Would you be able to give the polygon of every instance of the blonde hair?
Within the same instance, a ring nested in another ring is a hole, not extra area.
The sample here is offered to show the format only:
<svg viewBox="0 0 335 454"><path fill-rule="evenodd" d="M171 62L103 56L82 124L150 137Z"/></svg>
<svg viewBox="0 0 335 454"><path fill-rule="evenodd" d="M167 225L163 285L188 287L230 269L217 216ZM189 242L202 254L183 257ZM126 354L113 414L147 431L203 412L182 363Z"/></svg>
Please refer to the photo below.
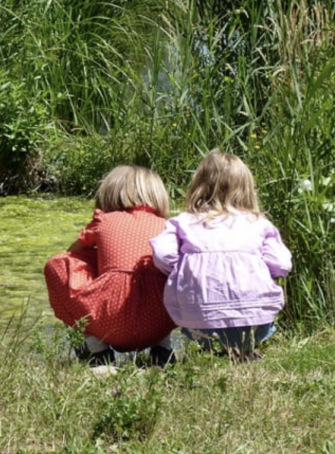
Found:
<svg viewBox="0 0 335 454"><path fill-rule="evenodd" d="M203 215L206 221L223 214L228 215L234 214L235 210L246 211L258 216L261 214L257 195L252 174L248 167L235 155L222 153L219 149L214 149L206 156L200 164L195 173L188 191L186 201L188 211L198 215Z"/></svg>
<svg viewBox="0 0 335 454"><path fill-rule="evenodd" d="M105 176L101 182L96 194L96 208L99 208L105 212L109 212L127 209L142 205L150 206L159 217L167 218L169 213L169 200L167 192L163 182L157 173L147 168L133 165L121 165L116 167Z"/></svg>

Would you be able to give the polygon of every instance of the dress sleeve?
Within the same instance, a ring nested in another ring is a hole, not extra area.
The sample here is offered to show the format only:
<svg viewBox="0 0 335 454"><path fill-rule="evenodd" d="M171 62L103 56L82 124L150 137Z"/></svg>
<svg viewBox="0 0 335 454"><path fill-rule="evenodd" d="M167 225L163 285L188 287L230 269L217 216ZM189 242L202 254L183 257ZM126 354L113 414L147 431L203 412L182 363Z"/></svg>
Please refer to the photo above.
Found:
<svg viewBox="0 0 335 454"><path fill-rule="evenodd" d="M178 230L178 226L174 217L166 222L165 230L161 234L154 238L149 241L153 250L153 259L155 266L165 274L170 274L174 267L178 263L179 253L179 245Z"/></svg>
<svg viewBox="0 0 335 454"><path fill-rule="evenodd" d="M102 211L97 209L94 212L92 221L82 230L78 237L78 241L86 248L92 248L97 245L97 234L99 229L99 225L101 221L103 215Z"/></svg>
<svg viewBox="0 0 335 454"><path fill-rule="evenodd" d="M292 256L290 251L284 244L282 240L279 232L277 228L269 222L265 231L265 237L262 251L264 260L270 271L272 278L285 277L291 271L292 267Z"/></svg>

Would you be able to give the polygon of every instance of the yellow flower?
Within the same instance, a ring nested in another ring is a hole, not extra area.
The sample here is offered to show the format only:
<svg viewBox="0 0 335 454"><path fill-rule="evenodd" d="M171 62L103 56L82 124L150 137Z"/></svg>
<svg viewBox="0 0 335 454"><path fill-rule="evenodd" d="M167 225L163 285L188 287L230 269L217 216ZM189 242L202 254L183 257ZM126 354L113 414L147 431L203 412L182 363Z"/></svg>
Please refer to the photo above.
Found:
<svg viewBox="0 0 335 454"><path fill-rule="evenodd" d="M267 134L269 132L267 130L263 130L261 131L263 134Z"/></svg>
<svg viewBox="0 0 335 454"><path fill-rule="evenodd" d="M260 146L259 145L255 145L254 148L256 149L260 149Z"/></svg>
<svg viewBox="0 0 335 454"><path fill-rule="evenodd" d="M177 124L175 123L172 124L173 127L177 127Z"/></svg>
<svg viewBox="0 0 335 454"><path fill-rule="evenodd" d="M257 135L255 134L251 134L251 136L249 136L253 139L256 139L257 137Z"/></svg>

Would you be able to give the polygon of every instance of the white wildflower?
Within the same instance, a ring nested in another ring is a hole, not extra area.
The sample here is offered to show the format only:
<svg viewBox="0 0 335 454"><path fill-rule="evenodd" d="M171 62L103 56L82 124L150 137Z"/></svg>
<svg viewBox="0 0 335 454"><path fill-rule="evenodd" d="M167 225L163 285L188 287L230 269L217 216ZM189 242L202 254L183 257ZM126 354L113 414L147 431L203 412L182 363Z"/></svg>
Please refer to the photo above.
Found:
<svg viewBox="0 0 335 454"><path fill-rule="evenodd" d="M304 179L300 181L298 187L298 191L300 194L304 192L312 191L313 189L312 182L308 179Z"/></svg>
<svg viewBox="0 0 335 454"><path fill-rule="evenodd" d="M327 201L322 204L324 209L329 212L331 212L335 210L335 202L331 202Z"/></svg>

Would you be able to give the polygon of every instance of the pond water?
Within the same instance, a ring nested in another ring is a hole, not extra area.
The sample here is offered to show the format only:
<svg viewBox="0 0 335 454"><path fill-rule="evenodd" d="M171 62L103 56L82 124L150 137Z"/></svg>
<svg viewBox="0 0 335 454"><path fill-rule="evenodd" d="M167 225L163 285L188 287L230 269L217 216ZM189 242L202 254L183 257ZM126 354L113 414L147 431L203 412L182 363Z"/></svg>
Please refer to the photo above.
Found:
<svg viewBox="0 0 335 454"><path fill-rule="evenodd" d="M44 265L51 256L63 251L75 240L80 231L92 217L94 202L80 198L33 197L29 198L20 196L0 198L0 253L1 261L0 278L1 326L5 325L13 315L19 314L26 307L28 317L44 317L50 324L55 321L52 310L49 305L43 272Z"/></svg>

